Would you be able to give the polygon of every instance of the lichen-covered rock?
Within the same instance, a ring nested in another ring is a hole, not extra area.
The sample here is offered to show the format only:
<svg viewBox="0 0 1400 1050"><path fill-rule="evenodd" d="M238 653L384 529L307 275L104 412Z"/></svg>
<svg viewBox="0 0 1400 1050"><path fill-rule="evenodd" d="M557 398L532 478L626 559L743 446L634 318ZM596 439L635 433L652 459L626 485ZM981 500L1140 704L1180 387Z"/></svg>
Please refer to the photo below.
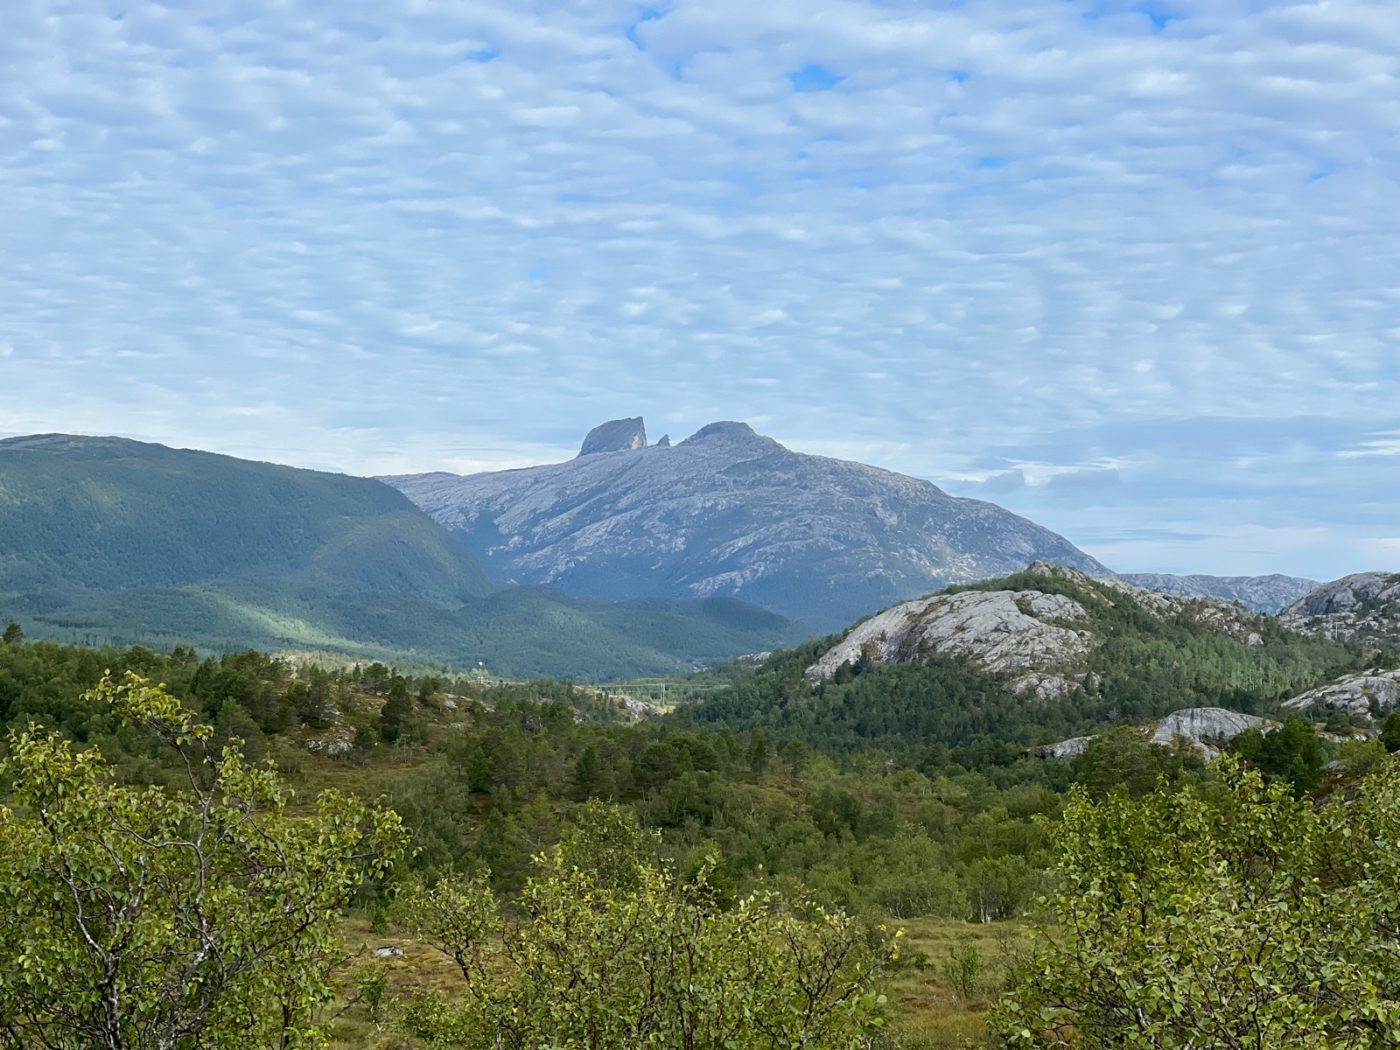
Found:
<svg viewBox="0 0 1400 1050"><path fill-rule="evenodd" d="M1374 669L1344 676L1332 682L1294 697L1283 704L1286 709L1308 714L1338 711L1365 718L1382 716L1400 706L1400 670L1385 670Z"/></svg>
<svg viewBox="0 0 1400 1050"><path fill-rule="evenodd" d="M1074 626L1087 617L1084 607L1067 596L1036 591L966 591L901 603L859 624L806 671L811 678L831 678L843 664L854 664L864 656L881 663L911 662L926 654L964 656L979 670L1014 675L1012 690L1044 699L1058 699L1079 686L1075 676L1083 672L1082 662L1094 641L1092 634Z"/></svg>

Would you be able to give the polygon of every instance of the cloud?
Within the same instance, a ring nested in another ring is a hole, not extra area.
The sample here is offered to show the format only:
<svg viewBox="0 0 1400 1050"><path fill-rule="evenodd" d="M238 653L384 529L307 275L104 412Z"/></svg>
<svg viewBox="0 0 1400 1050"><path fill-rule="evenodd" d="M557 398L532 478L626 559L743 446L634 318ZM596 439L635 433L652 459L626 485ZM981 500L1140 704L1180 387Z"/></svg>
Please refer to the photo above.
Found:
<svg viewBox="0 0 1400 1050"><path fill-rule="evenodd" d="M1026 477L1024 472L1018 468L993 473L980 483L980 490L984 495L991 496L1007 494L1022 488L1026 485Z"/></svg>
<svg viewBox="0 0 1400 1050"><path fill-rule="evenodd" d="M1359 458L1400 456L1400 429L1372 434L1355 448L1347 449L1338 454L1343 458L1354 459Z"/></svg>
<svg viewBox="0 0 1400 1050"><path fill-rule="evenodd" d="M1119 483L1119 471L1114 468L1080 468L1053 475L1046 483L1051 487L1061 489L1096 489L1115 486Z"/></svg>
<svg viewBox="0 0 1400 1050"><path fill-rule="evenodd" d="M614 1L530 8L497 0L456 7L397 0L372 7L218 0L109 8L96 0L12 0L0 46L0 318L0 428L98 430L362 471L503 463L570 450L599 419L643 413L680 433L717 418L759 419L795 447L860 449L883 466L938 478L961 474L1075 538L1110 517L1124 528L1184 520L1211 538L1121 549L1142 562L1225 571L1245 562L1309 574L1365 561L1400 505L1385 475L1392 437L1353 425L1400 402L1399 87L1394 56L1400 9L1361 0L1274 3L987 0L928 6L858 0L687 0L654 6ZM1335 547L1243 554L1227 530L1293 518L1330 527Z"/></svg>

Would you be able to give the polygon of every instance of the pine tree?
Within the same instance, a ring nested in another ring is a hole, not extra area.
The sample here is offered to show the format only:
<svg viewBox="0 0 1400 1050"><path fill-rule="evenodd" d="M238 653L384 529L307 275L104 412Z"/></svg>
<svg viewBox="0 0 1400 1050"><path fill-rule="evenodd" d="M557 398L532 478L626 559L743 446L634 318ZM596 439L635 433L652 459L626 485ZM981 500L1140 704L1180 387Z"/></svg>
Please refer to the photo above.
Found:
<svg viewBox="0 0 1400 1050"><path fill-rule="evenodd" d="M380 714L380 736L385 742L394 743L399 739L405 722L411 711L410 698L406 679L395 675L389 687L388 695Z"/></svg>

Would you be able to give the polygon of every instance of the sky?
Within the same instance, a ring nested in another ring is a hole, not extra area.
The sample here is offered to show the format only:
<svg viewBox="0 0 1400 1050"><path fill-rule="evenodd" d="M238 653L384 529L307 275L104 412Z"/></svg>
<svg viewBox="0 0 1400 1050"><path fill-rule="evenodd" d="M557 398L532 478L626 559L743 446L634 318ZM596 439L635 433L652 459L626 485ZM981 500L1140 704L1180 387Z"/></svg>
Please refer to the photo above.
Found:
<svg viewBox="0 0 1400 1050"><path fill-rule="evenodd" d="M0 68L0 433L98 432L354 473L493 469L568 458L597 421L642 413L653 437L681 438L713 419L743 419L795 449L870 462L1026 513L1119 570L1327 577L1400 565L1400 4L1385 0L1119 2L1115 0L679 0L669 3L400 0L6 0Z"/></svg>

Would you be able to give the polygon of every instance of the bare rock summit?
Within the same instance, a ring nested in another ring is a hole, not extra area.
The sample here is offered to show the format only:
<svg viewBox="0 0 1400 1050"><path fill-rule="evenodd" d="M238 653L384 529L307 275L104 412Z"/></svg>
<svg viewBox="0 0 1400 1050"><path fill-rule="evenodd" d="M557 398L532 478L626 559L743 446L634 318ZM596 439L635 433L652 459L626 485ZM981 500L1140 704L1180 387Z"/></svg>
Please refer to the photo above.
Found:
<svg viewBox="0 0 1400 1050"><path fill-rule="evenodd" d="M859 624L806 671L810 678L831 678L842 665L854 664L863 658L886 664L916 661L925 654L964 656L979 670L1013 676L1012 690L1046 699L1057 699L1076 688L1075 673L1093 644L1093 635L1081 628L1088 612L1071 597L1037 591L977 591L973 590L924 598L896 605Z"/></svg>
<svg viewBox="0 0 1400 1050"><path fill-rule="evenodd" d="M647 447L647 439L643 417L637 417L606 422L592 429L585 438L578 457L613 452L631 451Z"/></svg>

